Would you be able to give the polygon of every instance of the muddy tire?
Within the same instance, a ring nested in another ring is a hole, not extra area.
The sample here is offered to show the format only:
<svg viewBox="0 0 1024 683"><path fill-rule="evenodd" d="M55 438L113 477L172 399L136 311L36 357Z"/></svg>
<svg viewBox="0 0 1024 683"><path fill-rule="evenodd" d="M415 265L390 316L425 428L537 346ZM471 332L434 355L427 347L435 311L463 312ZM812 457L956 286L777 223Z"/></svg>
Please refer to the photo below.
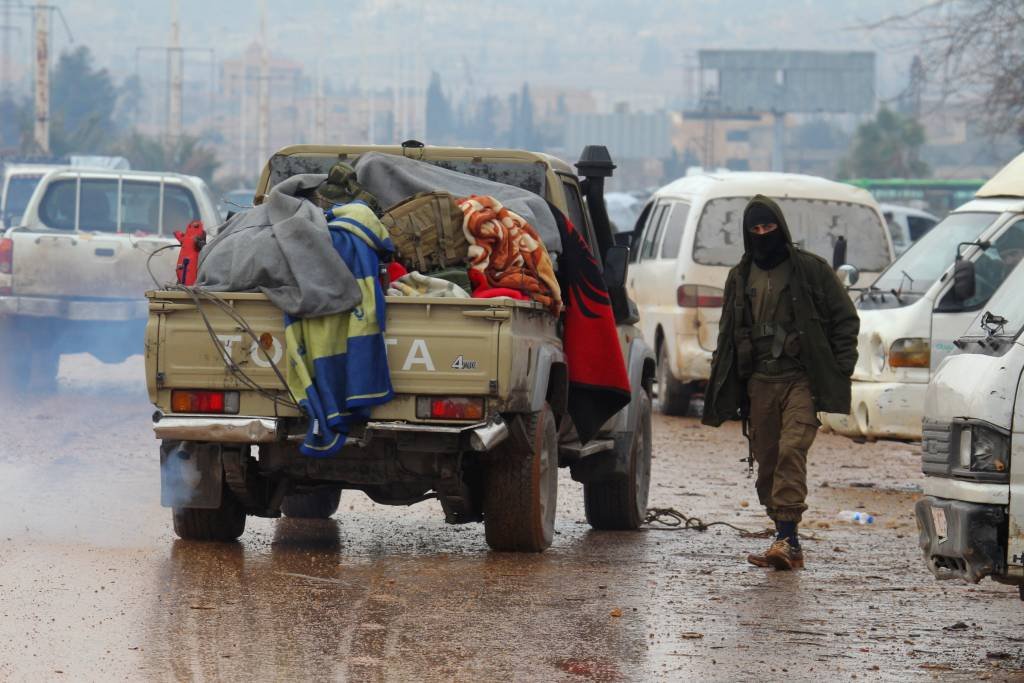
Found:
<svg viewBox="0 0 1024 683"><path fill-rule="evenodd" d="M174 532L182 539L201 541L233 541L240 537L244 531L246 519L245 511L230 492L226 488L222 495L221 507L214 509L180 508L172 508Z"/></svg>
<svg viewBox="0 0 1024 683"><path fill-rule="evenodd" d="M293 494L285 497L281 506L281 512L286 516L291 518L322 519L330 518L337 510L340 503L341 489L320 489L307 493Z"/></svg>
<svg viewBox="0 0 1024 683"><path fill-rule="evenodd" d="M641 391L636 403L637 421L629 446L629 476L584 485L584 500L586 519L592 528L600 530L635 530L642 524L646 516L651 473L652 448L651 435L651 399L646 391Z"/></svg>
<svg viewBox="0 0 1024 683"><path fill-rule="evenodd" d="M663 341L658 355L657 368L657 381L660 412L667 415L681 416L687 413L693 392L691 386L674 378L671 372L667 348L668 341Z"/></svg>
<svg viewBox="0 0 1024 683"><path fill-rule="evenodd" d="M541 552L550 546L553 538L557 500L558 466L557 432L554 417L546 404L543 410L522 418L532 446L527 450L518 450L514 447L502 448L487 465L483 508L486 540L489 546L495 551Z"/></svg>

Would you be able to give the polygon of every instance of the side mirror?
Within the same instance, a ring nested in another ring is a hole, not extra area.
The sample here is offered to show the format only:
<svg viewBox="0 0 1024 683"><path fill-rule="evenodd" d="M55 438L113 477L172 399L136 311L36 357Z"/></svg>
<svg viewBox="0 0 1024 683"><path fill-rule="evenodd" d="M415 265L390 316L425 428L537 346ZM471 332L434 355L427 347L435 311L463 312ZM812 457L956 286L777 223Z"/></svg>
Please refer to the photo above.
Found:
<svg viewBox="0 0 1024 683"><path fill-rule="evenodd" d="M604 277L605 283L609 291L617 289L621 289L625 287L628 268L629 254L629 247L616 245L609 248L604 257Z"/></svg>
<svg viewBox="0 0 1024 683"><path fill-rule="evenodd" d="M832 261L833 269L837 271L846 263L847 251L847 242L844 236L839 236L834 245Z"/></svg>
<svg viewBox="0 0 1024 683"><path fill-rule="evenodd" d="M852 288L859 280L859 271L855 266L848 264L843 264L836 269L837 275L842 285L846 288Z"/></svg>
<svg viewBox="0 0 1024 683"><path fill-rule="evenodd" d="M975 266L974 262L962 259L958 259L954 264L953 287L953 294L956 299L962 302L973 297L976 291L976 285Z"/></svg>

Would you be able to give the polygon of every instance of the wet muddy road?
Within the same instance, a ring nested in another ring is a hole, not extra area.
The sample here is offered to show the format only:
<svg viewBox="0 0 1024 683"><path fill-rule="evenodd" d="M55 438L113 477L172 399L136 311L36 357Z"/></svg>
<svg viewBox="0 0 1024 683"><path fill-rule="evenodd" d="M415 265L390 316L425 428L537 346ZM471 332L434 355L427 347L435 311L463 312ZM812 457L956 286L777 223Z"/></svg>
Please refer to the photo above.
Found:
<svg viewBox="0 0 1024 683"><path fill-rule="evenodd" d="M0 680L457 680L622 680L863 679L1012 679L1024 665L1024 608L1015 589L987 581L977 586L935 582L919 558L911 507L920 478L916 448L900 444L858 445L822 434L812 451L806 571L786 574L748 567L743 557L769 543L720 526L704 531L590 532L584 521L581 490L564 475L560 490L558 532L552 550L538 556L491 553L479 526L447 527L436 502L403 509L375 506L360 494L344 494L340 513L325 522L250 519L241 543L211 546L174 540L169 512L159 507L157 452L137 362L111 369L66 357L61 392L45 400L0 399L4 430L0 451ZM702 429L694 418L656 417L655 464L651 503L754 530L767 525L741 463L745 445L737 429ZM836 523L836 512L861 507L878 517L871 528Z"/></svg>

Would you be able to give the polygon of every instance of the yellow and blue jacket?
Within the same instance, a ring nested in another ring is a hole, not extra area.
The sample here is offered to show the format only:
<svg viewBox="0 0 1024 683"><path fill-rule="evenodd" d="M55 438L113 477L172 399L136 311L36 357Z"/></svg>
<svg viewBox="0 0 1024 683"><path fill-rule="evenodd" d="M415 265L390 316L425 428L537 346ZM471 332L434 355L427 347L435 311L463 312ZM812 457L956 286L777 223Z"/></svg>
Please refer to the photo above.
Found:
<svg viewBox="0 0 1024 683"><path fill-rule="evenodd" d="M351 425L368 420L372 407L389 401L393 396L383 335L386 316L384 294L378 277L381 256L393 253L394 249L386 229L371 209L363 202L358 201L333 207L325 212L334 248L353 273L361 293L362 303L349 312L301 320L285 315L288 387L309 419L307 435L299 450L307 456L325 457L337 454L344 445Z"/></svg>

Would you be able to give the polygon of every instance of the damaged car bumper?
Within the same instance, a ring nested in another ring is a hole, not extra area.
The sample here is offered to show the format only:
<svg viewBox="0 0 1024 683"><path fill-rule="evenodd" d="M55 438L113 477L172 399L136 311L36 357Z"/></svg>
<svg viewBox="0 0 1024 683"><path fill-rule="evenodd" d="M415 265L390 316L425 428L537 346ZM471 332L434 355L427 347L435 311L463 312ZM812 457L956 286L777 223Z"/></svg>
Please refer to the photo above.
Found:
<svg viewBox="0 0 1024 683"><path fill-rule="evenodd" d="M922 421L927 384L912 382L885 382L853 381L851 388L851 415L823 414L819 417L826 428L838 434L850 437L879 438L920 441L922 437Z"/></svg>
<svg viewBox="0 0 1024 683"><path fill-rule="evenodd" d="M180 441L253 444L303 440L304 434L288 430L285 419L248 416L167 415L158 411L153 418L154 433L157 438L164 441ZM387 436L394 438L412 438L420 436L448 437L457 441L464 441L467 448L477 451L489 451L509 437L509 428L501 418L490 421L465 425L445 425L398 422L367 422L361 439L355 441L368 442L374 437Z"/></svg>
<svg viewBox="0 0 1024 683"><path fill-rule="evenodd" d="M1007 515L1005 506L969 502L924 495L915 505L920 546L929 569L937 579L958 579L975 584L986 576L1001 577L1006 573L1004 538L1007 525Z"/></svg>

